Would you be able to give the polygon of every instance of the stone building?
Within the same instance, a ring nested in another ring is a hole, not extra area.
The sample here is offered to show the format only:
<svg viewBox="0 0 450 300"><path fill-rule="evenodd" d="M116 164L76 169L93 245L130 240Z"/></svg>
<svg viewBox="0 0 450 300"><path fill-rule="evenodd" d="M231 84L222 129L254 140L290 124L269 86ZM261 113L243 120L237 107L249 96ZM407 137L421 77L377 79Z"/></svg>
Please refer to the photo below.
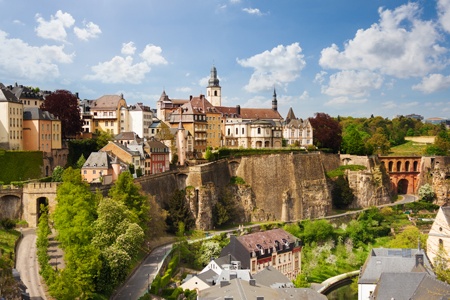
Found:
<svg viewBox="0 0 450 300"><path fill-rule="evenodd" d="M249 234L237 237L231 236L229 244L222 249L221 256L230 254L240 261L243 269L249 269L252 275L269 266L271 266L286 276L291 280L295 279L301 271L301 250L302 248L300 240L291 234L279 228L271 230Z"/></svg>
<svg viewBox="0 0 450 300"><path fill-rule="evenodd" d="M0 84L0 148L7 150L23 150L23 103L18 99L14 93Z"/></svg>

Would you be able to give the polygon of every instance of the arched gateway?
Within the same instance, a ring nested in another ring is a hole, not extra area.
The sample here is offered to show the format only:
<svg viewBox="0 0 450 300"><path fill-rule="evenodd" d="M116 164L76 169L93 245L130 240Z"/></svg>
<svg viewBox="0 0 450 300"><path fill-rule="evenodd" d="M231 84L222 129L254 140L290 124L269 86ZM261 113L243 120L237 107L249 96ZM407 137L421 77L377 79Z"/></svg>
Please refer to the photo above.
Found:
<svg viewBox="0 0 450 300"><path fill-rule="evenodd" d="M405 156L379 156L379 160L386 170L389 175L391 180L392 190L399 194L416 194L417 192L420 172L421 158L420 156L413 156L409 157Z"/></svg>

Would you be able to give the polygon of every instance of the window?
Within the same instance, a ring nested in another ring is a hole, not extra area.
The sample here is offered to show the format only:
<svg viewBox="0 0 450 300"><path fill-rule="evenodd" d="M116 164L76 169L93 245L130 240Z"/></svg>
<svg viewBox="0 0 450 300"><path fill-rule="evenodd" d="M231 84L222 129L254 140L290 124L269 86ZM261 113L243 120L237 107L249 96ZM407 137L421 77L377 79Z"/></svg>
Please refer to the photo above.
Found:
<svg viewBox="0 0 450 300"><path fill-rule="evenodd" d="M109 125L108 121L105 121L105 126L108 126Z"/></svg>
<svg viewBox="0 0 450 300"><path fill-rule="evenodd" d="M257 134L261 134L261 128L257 128Z"/></svg>

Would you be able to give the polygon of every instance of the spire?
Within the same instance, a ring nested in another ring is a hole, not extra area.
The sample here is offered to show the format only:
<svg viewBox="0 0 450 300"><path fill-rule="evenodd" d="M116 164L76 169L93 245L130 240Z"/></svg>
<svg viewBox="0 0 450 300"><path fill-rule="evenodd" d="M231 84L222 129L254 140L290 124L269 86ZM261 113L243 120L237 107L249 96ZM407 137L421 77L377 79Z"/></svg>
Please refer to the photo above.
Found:
<svg viewBox="0 0 450 300"><path fill-rule="evenodd" d="M287 115L285 120L287 125L290 121L291 120L292 120L296 119L295 115L291 106L290 108Z"/></svg>
<svg viewBox="0 0 450 300"><path fill-rule="evenodd" d="M277 97L275 87L274 90L273 95L272 106L272 110L277 111Z"/></svg>
<svg viewBox="0 0 450 300"><path fill-rule="evenodd" d="M211 73L209 81L209 87L214 86L219 86L219 81L217 77L217 71L214 65L213 66L211 69Z"/></svg>

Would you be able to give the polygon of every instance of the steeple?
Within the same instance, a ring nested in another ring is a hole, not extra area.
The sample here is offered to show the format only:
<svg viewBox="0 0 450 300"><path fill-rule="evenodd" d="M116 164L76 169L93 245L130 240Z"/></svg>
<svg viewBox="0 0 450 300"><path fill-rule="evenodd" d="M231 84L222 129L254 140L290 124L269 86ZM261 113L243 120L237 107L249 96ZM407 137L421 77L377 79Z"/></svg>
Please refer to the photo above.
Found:
<svg viewBox="0 0 450 300"><path fill-rule="evenodd" d="M277 111L277 97L275 87L274 90L273 95L272 106L272 110Z"/></svg>
<svg viewBox="0 0 450 300"><path fill-rule="evenodd" d="M285 120L286 124L289 124L290 121L296 119L295 115L291 106L290 108L287 115Z"/></svg>
<svg viewBox="0 0 450 300"><path fill-rule="evenodd" d="M221 106L221 88L219 84L219 80L217 77L217 71L215 66L213 65L211 69L210 76L210 78L208 82L207 93L206 91L207 98L212 105L215 106Z"/></svg>
<svg viewBox="0 0 450 300"><path fill-rule="evenodd" d="M219 87L219 81L217 77L217 71L214 65L213 66L211 69L211 72L209 81L209 85L207 86L211 87L214 86Z"/></svg>

